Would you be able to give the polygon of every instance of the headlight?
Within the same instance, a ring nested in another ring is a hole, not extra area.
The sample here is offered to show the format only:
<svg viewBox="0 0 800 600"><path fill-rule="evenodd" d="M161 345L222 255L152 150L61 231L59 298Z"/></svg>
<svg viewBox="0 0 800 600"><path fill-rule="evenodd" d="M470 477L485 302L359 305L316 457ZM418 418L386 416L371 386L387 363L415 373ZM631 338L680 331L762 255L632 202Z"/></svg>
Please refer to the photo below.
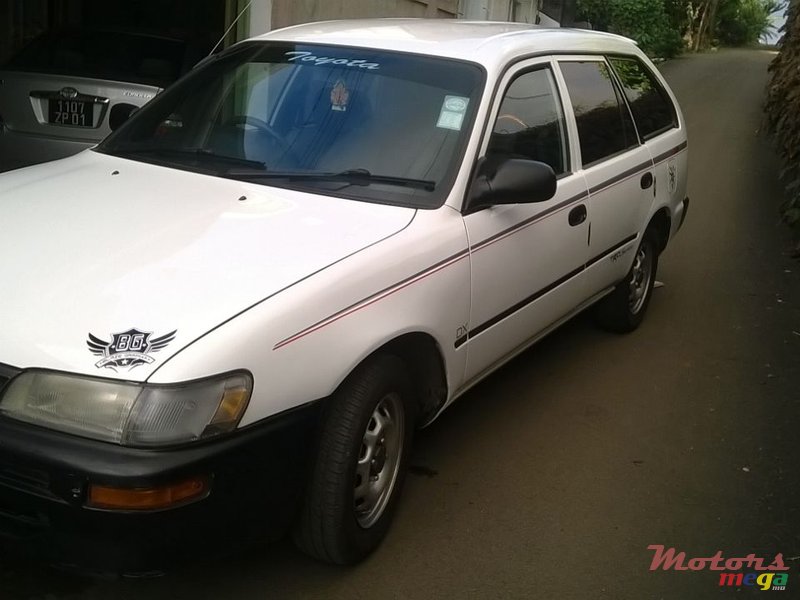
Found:
<svg viewBox="0 0 800 600"><path fill-rule="evenodd" d="M239 372L208 379L178 384L162 385L136 384L32 370L22 373L9 384L0 402L0 413L12 418L68 433L129 446L149 447L185 443L214 436L233 430L238 424L248 403L252 389L251 375Z"/></svg>

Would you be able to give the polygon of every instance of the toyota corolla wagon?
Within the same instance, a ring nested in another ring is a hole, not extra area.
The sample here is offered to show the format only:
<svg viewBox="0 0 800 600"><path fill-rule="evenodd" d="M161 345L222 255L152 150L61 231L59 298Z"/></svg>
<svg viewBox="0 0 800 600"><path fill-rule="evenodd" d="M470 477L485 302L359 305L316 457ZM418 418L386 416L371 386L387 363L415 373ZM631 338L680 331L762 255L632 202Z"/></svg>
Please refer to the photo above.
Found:
<svg viewBox="0 0 800 600"><path fill-rule="evenodd" d="M385 536L399 497L415 430L429 423L466 390L576 314L591 306L602 326L624 333L638 327L648 309L660 255L687 215L687 136L681 113L663 78L633 42L615 35L514 24L413 20L378 20L306 24L245 41L209 59L145 106L100 145L77 156L0 175L0 532L42 552L52 562L145 572L187 546L235 547L247 538L269 540L291 532L300 549L327 562L352 564L374 550Z"/></svg>

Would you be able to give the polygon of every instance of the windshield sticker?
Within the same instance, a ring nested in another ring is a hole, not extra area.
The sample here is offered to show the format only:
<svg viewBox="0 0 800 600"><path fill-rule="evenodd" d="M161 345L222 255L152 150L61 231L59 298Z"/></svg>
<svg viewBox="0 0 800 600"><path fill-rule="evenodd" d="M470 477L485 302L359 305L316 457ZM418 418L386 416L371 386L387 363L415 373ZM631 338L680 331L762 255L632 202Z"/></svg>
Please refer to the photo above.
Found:
<svg viewBox="0 0 800 600"><path fill-rule="evenodd" d="M87 342L90 353L103 358L94 365L98 368L108 368L116 372L118 368L130 370L143 364L152 364L156 359L149 355L164 348L175 339L176 330L156 338L151 338L153 332L146 332L133 328L124 332L112 334L111 342L104 341L89 332Z"/></svg>
<svg viewBox="0 0 800 600"><path fill-rule="evenodd" d="M339 80L334 86L331 92L330 99L331 97L331 109L335 111L346 111L350 94L343 80Z"/></svg>
<svg viewBox="0 0 800 600"><path fill-rule="evenodd" d="M380 68L380 64L363 60L355 60L346 58L326 57L315 56L311 52L305 51L293 51L284 53L289 62L298 62L313 63L316 65L321 65L330 64L340 66L352 67L371 70L376 70Z"/></svg>
<svg viewBox="0 0 800 600"><path fill-rule="evenodd" d="M457 96L453 96L447 95L445 98L442 106L437 124L437 128L452 129L460 132L469 101L469 98Z"/></svg>

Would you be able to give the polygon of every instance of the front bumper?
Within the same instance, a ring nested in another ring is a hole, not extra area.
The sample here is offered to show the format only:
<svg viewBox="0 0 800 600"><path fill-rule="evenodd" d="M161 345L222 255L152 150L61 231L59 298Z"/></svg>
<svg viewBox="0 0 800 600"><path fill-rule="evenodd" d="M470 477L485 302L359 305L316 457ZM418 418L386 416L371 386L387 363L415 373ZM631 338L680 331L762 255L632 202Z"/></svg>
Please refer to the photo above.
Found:
<svg viewBox="0 0 800 600"><path fill-rule="evenodd" d="M302 493L306 465L316 425L319 403L286 412L220 440L168 450L132 449L55 432L8 419L0 419L0 536L15 548L66 568L108 574L141 574L161 570L177 560L232 550L251 541L281 538L292 521ZM165 485L195 476L208 476L212 482L207 497L183 506L152 512L121 512L92 509L85 506L89 483L130 489Z"/></svg>
<svg viewBox="0 0 800 600"><path fill-rule="evenodd" d="M690 201L688 195L678 206L675 211L674 218L676 224L674 233L677 233L683 226L685 221L688 214L689 206Z"/></svg>

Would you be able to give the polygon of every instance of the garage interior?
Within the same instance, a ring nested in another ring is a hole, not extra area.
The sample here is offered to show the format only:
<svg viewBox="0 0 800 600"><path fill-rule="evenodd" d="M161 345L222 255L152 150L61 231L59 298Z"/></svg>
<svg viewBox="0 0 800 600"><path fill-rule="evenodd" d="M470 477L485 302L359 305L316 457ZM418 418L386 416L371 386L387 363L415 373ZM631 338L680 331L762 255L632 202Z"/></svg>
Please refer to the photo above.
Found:
<svg viewBox="0 0 800 600"><path fill-rule="evenodd" d="M133 31L196 42L205 46L213 47L223 34L226 22L232 22L236 2L229 0L193 0L190 5L184 0L140 0L133 2L109 2L102 0L0 0L0 65L32 39L46 32L64 28Z"/></svg>
<svg viewBox="0 0 800 600"><path fill-rule="evenodd" d="M227 31L223 47L250 36L295 23L342 18L392 16L454 18L571 25L574 21L576 0L348 0L330 1L316 0L300 2L296 0L133 0L126 2L109 2L105 0L0 0L0 66L31 40L46 32L66 28L126 31L180 39L211 49Z"/></svg>

